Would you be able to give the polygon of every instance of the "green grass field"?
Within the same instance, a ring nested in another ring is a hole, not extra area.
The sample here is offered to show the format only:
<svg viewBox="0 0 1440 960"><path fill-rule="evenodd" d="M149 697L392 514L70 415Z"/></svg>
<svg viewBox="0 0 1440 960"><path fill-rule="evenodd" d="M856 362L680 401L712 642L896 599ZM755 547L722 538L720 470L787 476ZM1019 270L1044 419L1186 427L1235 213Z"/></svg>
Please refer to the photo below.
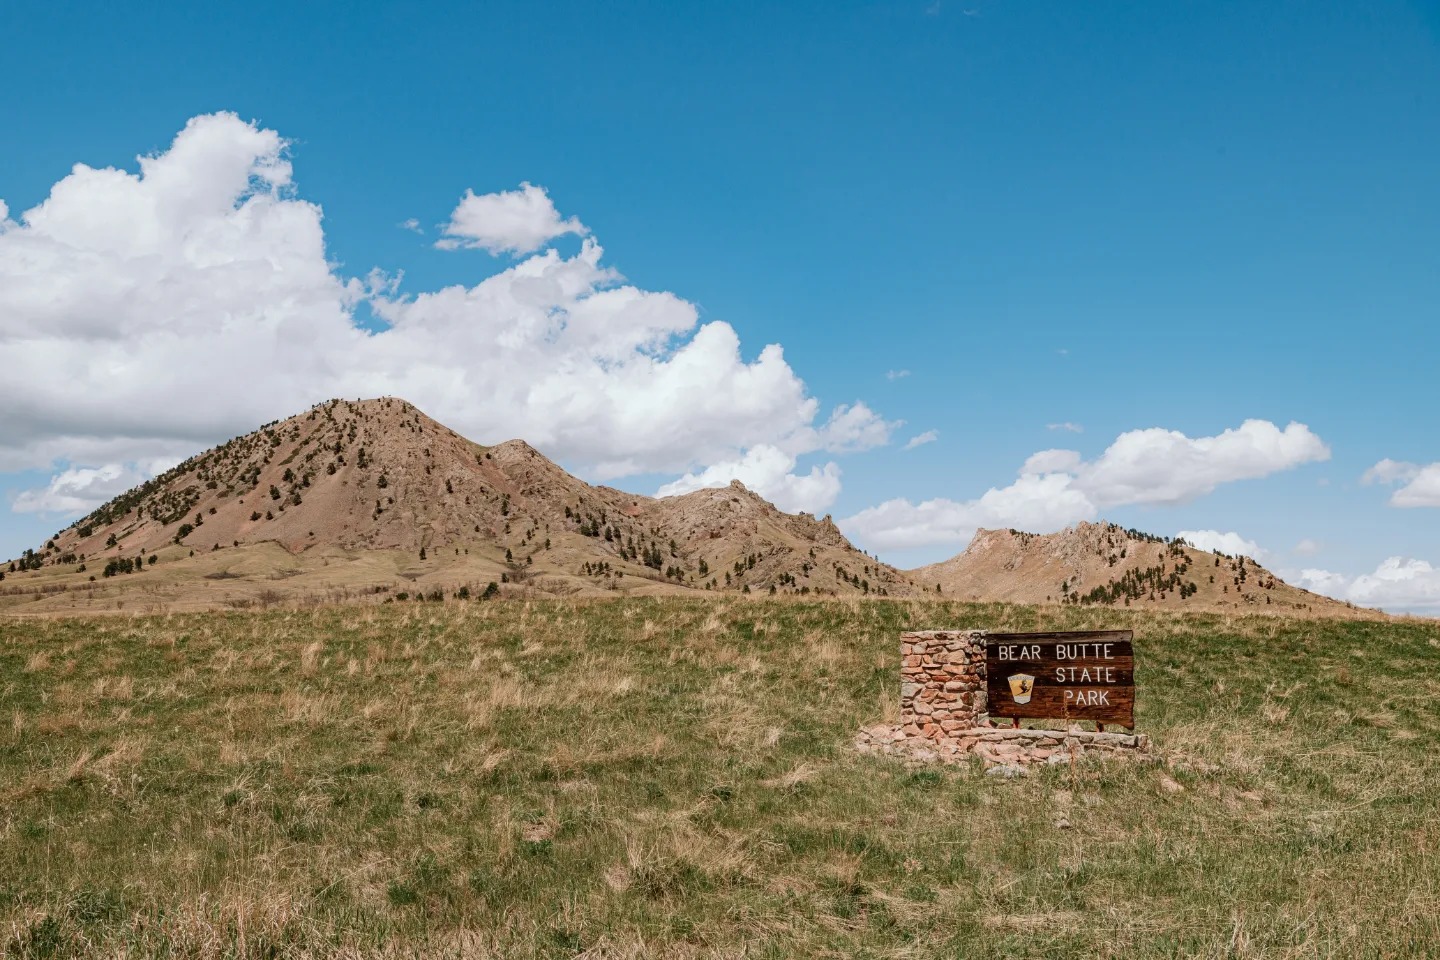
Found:
<svg viewBox="0 0 1440 960"><path fill-rule="evenodd" d="M916 602L749 602L735 599L423 603L286 612L0 621L0 955L22 957L650 957L1426 957L1440 949L1440 626L1422 623L1296 621ZM1153 736L1166 764L1059 767L1007 782L966 767L915 769L850 748L856 728L895 717L901 629L966 626L1006 629L1129 627L1136 631L1139 727Z"/></svg>

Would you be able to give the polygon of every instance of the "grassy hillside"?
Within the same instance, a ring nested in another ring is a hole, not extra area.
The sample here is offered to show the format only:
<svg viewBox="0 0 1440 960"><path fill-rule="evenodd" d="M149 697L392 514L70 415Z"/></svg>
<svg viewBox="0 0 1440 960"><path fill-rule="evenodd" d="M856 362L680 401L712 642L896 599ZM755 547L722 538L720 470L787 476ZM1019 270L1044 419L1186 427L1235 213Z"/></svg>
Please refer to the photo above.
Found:
<svg viewBox="0 0 1440 960"><path fill-rule="evenodd" d="M308 611L0 622L0 952L7 956L499 956L1172 957L1414 957L1440 952L1440 674L1440 628L1433 624L1319 621L896 601L756 602L626 598L612 601L414 603ZM1022 781L997 781L968 768L914 770L849 749L854 731L896 711L898 632L906 627L1089 628L1114 625L1136 630L1140 724L1166 753L1170 767L1054 768Z"/></svg>

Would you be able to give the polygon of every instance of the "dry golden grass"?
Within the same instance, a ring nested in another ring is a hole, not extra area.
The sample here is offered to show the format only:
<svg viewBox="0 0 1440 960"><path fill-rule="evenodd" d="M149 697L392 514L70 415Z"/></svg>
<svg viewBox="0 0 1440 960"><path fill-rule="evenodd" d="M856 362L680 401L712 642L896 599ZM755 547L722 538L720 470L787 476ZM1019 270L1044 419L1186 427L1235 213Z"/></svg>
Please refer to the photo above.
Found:
<svg viewBox="0 0 1440 960"><path fill-rule="evenodd" d="M914 602L620 600L443 604L0 623L0 686L11 721L0 726L0 955L22 957L1144 957L1309 958L1430 956L1440 949L1440 813L1435 625L1248 619ZM1137 632L1141 723L1164 751L1165 765L1054 768L1022 781L994 781L973 768L913 769L850 749L856 728L894 718L901 629L969 625L1007 629L1129 627Z"/></svg>

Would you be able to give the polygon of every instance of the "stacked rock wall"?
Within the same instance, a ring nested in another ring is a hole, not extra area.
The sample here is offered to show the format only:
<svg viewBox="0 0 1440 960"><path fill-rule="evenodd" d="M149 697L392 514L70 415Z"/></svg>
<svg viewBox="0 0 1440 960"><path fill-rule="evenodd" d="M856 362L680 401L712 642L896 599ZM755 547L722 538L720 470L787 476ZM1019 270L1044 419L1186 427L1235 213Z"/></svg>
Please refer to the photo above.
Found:
<svg viewBox="0 0 1440 960"><path fill-rule="evenodd" d="M956 731L983 725L988 721L985 685L985 633L981 631L918 631L901 634L901 678L900 729L906 736L938 741L945 740Z"/></svg>

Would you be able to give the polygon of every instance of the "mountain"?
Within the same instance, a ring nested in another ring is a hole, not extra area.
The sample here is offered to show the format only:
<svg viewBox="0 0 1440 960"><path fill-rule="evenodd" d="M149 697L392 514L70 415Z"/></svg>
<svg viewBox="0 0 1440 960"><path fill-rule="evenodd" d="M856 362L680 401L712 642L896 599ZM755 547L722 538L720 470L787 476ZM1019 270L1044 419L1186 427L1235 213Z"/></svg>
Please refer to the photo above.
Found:
<svg viewBox="0 0 1440 960"><path fill-rule="evenodd" d="M482 589L490 582L556 593L712 590L750 592L905 595L914 589L898 572L855 549L828 518L786 514L740 484L658 499L584 483L519 439L487 447L468 440L396 397L361 401L333 400L215 447L112 500L18 561L0 589L0 600L16 597L16 586L43 578L56 594L101 593L101 601L142 580L155 584L149 604L182 608L255 598L243 585L261 583L288 595L387 594ZM46 599L37 581L26 595L32 603ZM50 597L47 606L69 610L64 597Z"/></svg>
<svg viewBox="0 0 1440 960"><path fill-rule="evenodd" d="M1082 523L1057 533L1041 535L1012 530L978 530L967 549L953 558L906 572L917 584L956 599L1029 603L1050 603L1269 613L1305 616L1382 616L1376 611L1359 608L1287 584L1252 559L1200 550L1181 540L1166 539L1108 523Z"/></svg>

